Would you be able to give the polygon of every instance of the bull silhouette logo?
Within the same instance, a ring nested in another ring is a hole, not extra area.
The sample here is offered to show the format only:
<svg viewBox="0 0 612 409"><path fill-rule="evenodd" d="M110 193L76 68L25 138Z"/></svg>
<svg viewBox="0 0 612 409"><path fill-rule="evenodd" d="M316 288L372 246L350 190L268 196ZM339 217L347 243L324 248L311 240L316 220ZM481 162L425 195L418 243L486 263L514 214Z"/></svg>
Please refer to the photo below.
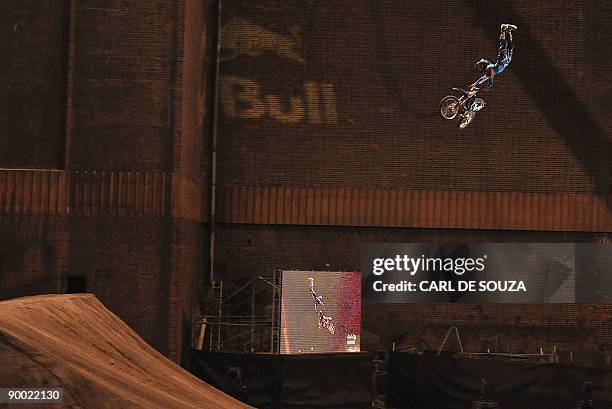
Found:
<svg viewBox="0 0 612 409"><path fill-rule="evenodd" d="M301 43L301 39L296 29L292 30L293 38L280 35L260 26L238 17L234 17L230 22L223 26L222 33L222 43L223 51L221 57L221 61L230 61L242 55L256 57L268 52L274 53L281 57L286 58L299 63L304 64L304 60L296 50Z"/></svg>

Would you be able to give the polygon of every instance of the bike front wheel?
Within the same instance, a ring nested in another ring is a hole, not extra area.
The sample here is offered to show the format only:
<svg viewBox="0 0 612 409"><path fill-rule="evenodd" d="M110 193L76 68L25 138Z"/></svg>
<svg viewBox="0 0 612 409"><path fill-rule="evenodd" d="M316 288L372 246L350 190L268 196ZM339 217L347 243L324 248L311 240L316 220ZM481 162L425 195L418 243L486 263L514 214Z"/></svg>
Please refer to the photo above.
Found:
<svg viewBox="0 0 612 409"><path fill-rule="evenodd" d="M456 117L460 109L459 99L457 97L450 95L443 97L440 103L439 110L440 114L443 119L451 120Z"/></svg>

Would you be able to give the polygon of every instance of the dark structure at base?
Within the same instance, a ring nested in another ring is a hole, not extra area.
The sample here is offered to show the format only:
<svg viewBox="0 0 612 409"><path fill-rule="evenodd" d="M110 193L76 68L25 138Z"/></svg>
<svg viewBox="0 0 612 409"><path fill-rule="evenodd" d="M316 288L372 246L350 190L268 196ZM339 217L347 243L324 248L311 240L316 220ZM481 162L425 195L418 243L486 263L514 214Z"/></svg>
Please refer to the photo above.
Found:
<svg viewBox="0 0 612 409"><path fill-rule="evenodd" d="M372 356L366 353L332 354L273 355L263 354L236 354L193 351L192 356L191 372L212 385L241 400L260 409L294 408L309 409L319 408L336 409L368 409L372 407L373 394L372 373Z"/></svg>
<svg viewBox="0 0 612 409"><path fill-rule="evenodd" d="M389 356L389 364L388 405L395 408L416 409L425 408L448 409L468 409L481 398L482 378L490 388L488 399L499 403L499 407L503 409L525 408L554 409L574 409L582 399L581 387L587 380L592 382L595 407L607 408L612 406L612 373L607 369L600 369L559 365L544 365L477 359L463 359L396 353Z"/></svg>

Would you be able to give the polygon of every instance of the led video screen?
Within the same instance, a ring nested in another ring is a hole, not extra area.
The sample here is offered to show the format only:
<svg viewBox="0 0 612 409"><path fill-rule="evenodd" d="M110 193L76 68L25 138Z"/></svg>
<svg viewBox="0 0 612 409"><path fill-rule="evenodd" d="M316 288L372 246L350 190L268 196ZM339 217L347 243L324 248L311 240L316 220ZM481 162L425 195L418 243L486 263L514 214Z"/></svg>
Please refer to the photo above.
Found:
<svg viewBox="0 0 612 409"><path fill-rule="evenodd" d="M282 282L280 352L286 354L348 352L360 352L361 312L361 274L356 272L292 271L283 271Z"/></svg>

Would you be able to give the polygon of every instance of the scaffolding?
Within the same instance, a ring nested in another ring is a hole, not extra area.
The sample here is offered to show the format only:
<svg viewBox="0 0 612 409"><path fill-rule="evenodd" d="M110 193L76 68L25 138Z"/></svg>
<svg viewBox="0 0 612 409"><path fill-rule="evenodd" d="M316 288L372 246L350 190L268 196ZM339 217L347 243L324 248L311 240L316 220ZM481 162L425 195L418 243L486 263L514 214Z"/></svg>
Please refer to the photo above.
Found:
<svg viewBox="0 0 612 409"><path fill-rule="evenodd" d="M255 279L247 281L230 289L221 281L214 282L210 288L210 301L207 308L207 313L204 317L207 323L208 333L206 337L209 350L220 352L279 353L280 335L281 271L274 271L271 277L266 278L259 276Z"/></svg>
<svg viewBox="0 0 612 409"><path fill-rule="evenodd" d="M524 361L547 363L558 363L558 359L557 355L556 346L554 346L552 353L544 353L542 347L539 354L521 353L508 353L492 352L488 350L485 352L465 352L463 346L459 332L458 326L450 326L439 348L436 356L440 356L445 347L449 337L454 330L454 332L461 352L457 352L452 355L459 358L482 359L496 359L501 360Z"/></svg>

